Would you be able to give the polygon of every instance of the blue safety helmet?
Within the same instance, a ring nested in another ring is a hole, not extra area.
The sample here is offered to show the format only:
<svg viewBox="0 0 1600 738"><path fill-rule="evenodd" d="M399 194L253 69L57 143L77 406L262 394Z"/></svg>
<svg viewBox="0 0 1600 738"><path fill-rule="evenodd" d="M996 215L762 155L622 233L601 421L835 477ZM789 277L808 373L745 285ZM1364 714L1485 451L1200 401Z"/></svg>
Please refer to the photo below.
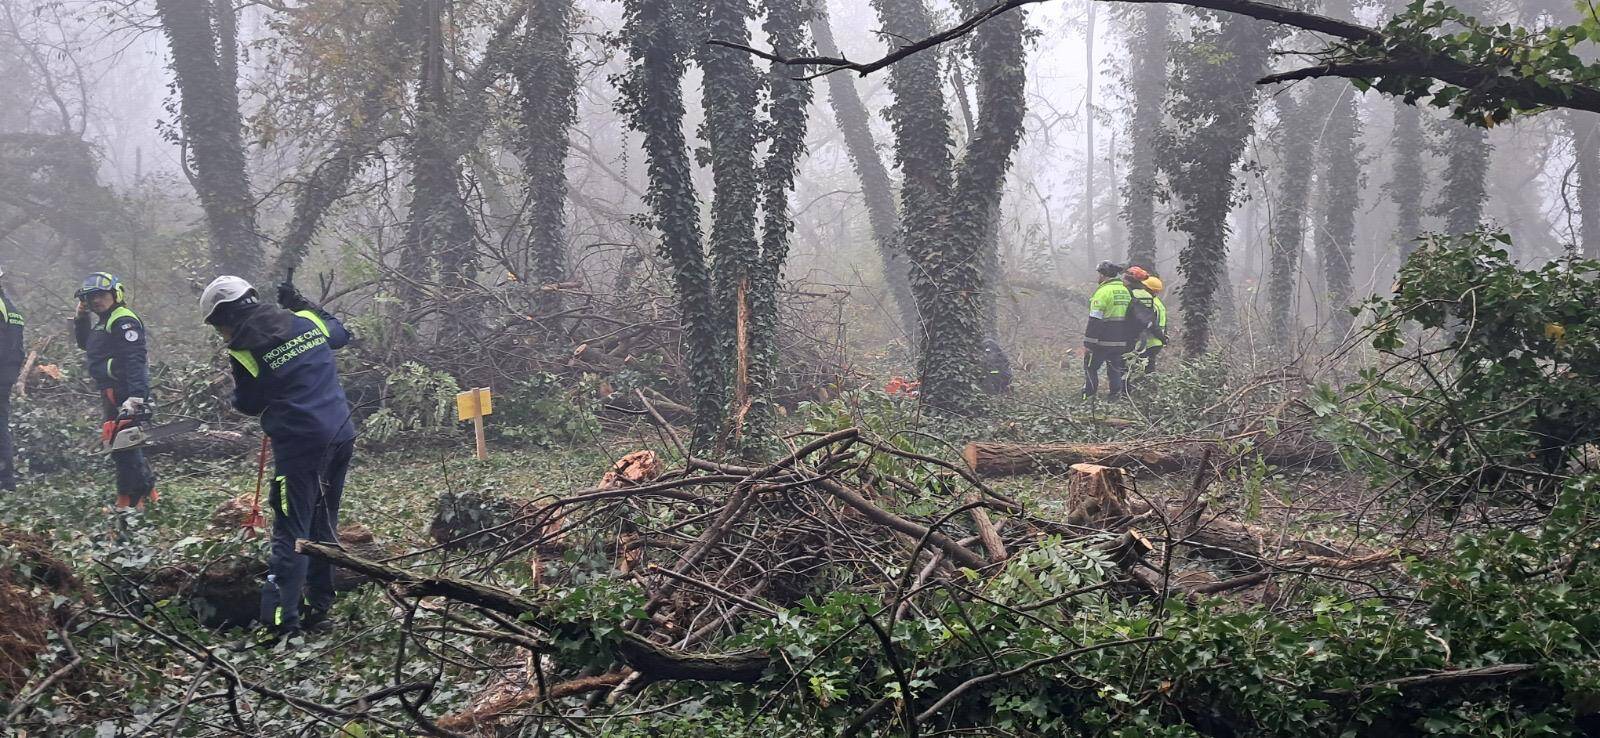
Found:
<svg viewBox="0 0 1600 738"><path fill-rule="evenodd" d="M80 301L95 293L104 292L114 293L116 303L123 303L125 297L123 284L117 277L107 272L97 272L86 277L75 295Z"/></svg>

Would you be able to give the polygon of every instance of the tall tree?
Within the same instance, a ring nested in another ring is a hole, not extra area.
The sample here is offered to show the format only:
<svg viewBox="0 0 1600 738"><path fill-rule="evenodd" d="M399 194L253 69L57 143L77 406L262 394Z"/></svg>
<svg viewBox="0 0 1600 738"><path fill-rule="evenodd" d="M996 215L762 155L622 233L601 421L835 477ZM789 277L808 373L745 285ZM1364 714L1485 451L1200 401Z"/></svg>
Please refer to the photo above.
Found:
<svg viewBox="0 0 1600 738"><path fill-rule="evenodd" d="M759 251L747 301L750 317L746 332L748 363L743 381L745 401L735 406L732 430L735 447L747 458L770 454L775 406L770 401L770 390L775 380L778 351L778 288L794 225L789 209L789 200L805 145L808 109L813 97L810 83L794 80L794 70L783 64L773 63L766 74L769 148L761 167L759 196L763 214ZM809 50L804 33L810 0L766 0L766 18L762 26L775 53L795 57Z"/></svg>
<svg viewBox="0 0 1600 738"><path fill-rule="evenodd" d="M1575 111L1568 111L1566 123L1574 148L1578 209L1580 217L1580 235L1581 253L1587 259L1600 259L1600 115Z"/></svg>
<svg viewBox="0 0 1600 738"><path fill-rule="evenodd" d="M720 431L726 388L718 318L712 292L711 271L702 247L700 218L686 136L683 131L685 108L681 87L688 54L683 8L673 0L634 0L625 5L625 37L632 69L619 80L619 104L631 128L642 134L649 182L645 198L660 236L659 251L671 268L684 334L684 360L694 413L693 443L701 449L712 448Z"/></svg>
<svg viewBox="0 0 1600 738"><path fill-rule="evenodd" d="M910 285L910 266L901 242L899 215L896 209L893 187L871 130L868 112L856 88L853 74L835 73L826 76L831 107L862 189L872 235L881 261L885 280L903 330L915 341L919 323L916 304ZM818 55L838 57L840 53L834 39L824 3L818 1L810 23Z"/></svg>
<svg viewBox="0 0 1600 738"><path fill-rule="evenodd" d="M1423 152L1426 142L1422 126L1422 112L1415 106L1398 100L1394 102L1393 144L1391 158L1393 170L1388 187L1397 209L1396 237L1402 259L1410 255L1422 233L1423 204L1427 182L1423 168Z"/></svg>
<svg viewBox="0 0 1600 738"><path fill-rule="evenodd" d="M1315 152L1321 128L1316 125L1312 94L1297 98L1293 91L1286 91L1274 98L1279 111L1279 122L1277 149L1280 166L1273 180L1278 198L1270 227L1269 238L1271 255L1268 282L1269 309L1273 336L1279 346L1287 348L1294 335L1295 301L1299 279L1299 267L1305 244L1305 231Z"/></svg>
<svg viewBox="0 0 1600 738"><path fill-rule="evenodd" d="M1351 299L1356 213L1360 206L1361 162L1359 100L1356 88L1336 80L1317 81L1330 102L1320 146L1321 175L1318 179L1322 189L1319 224L1315 232L1316 249L1321 258L1331 321L1338 338L1342 338L1352 318L1345 309ZM1330 17L1349 21L1352 17L1351 0L1327 0L1326 9Z"/></svg>
<svg viewBox="0 0 1600 738"><path fill-rule="evenodd" d="M1186 279L1178 292L1183 319L1185 351L1193 357L1208 349L1218 293L1227 279L1229 215L1240 197L1235 171L1252 131L1257 102L1254 83L1266 72L1271 27L1237 15L1220 16L1210 11L1190 10L1193 20L1192 39L1175 49L1167 108L1175 129L1169 131L1162 149L1162 167L1181 205L1169 225L1188 237L1179 257L1179 270Z"/></svg>
<svg viewBox="0 0 1600 738"><path fill-rule="evenodd" d="M169 43L187 164L206 219L214 269L252 275L260 269L264 258L256 222L256 204L246 166L237 83L237 41L234 10L230 0L156 0L156 13Z"/></svg>
<svg viewBox="0 0 1600 738"><path fill-rule="evenodd" d="M1354 87L1327 79L1334 88L1332 96L1334 102L1327 119L1321 147L1322 176L1318 178L1322 189L1319 224L1315 232L1315 245L1321 258L1331 320L1339 339L1352 318L1345 309L1351 298L1356 214L1360 206L1361 159L1359 110Z"/></svg>
<svg viewBox="0 0 1600 738"><path fill-rule="evenodd" d="M416 120L408 151L413 179L400 267L408 280L402 304L414 305L422 284L430 282L436 267L440 283L448 292L447 297L459 297L459 292L476 274L476 233L463 197L457 139L463 134L452 125L451 77L446 66L444 0L420 0L424 3L422 61L417 88Z"/></svg>
<svg viewBox="0 0 1600 738"><path fill-rule="evenodd" d="M1484 204L1488 198L1486 179L1491 151L1486 129L1456 121L1448 121L1446 125L1444 148L1447 159L1442 186L1432 212L1443 218L1446 233L1460 234L1476 230L1482 222ZM1483 0L1456 0L1455 7L1470 15L1479 16L1488 10Z"/></svg>
<svg viewBox="0 0 1600 738"><path fill-rule="evenodd" d="M1022 13L1012 12L993 17L974 32L971 40L976 79L978 109L968 146L958 163L952 151L951 121L943 91L939 57L935 54L915 54L890 67L889 85L896 98L888 113L896 136L896 160L902 173L901 210L905 248L913 263L911 284L922 319L919 365L924 400L936 409L968 413L982 408L982 343L985 336L985 291L991 289L984 267L994 240L988 238L1011 157L1020 139L1025 105ZM922 39L932 31L931 15L922 0L874 0L885 29L896 38ZM976 10L975 2L962 4L963 11Z"/></svg>
<svg viewBox="0 0 1600 738"><path fill-rule="evenodd" d="M787 202L803 147L809 90L787 79L794 72L785 65L762 79L742 52L702 44L698 51L705 77L701 93L707 121L703 129L713 178L712 227L710 238L703 238L683 121L686 112L680 84L689 54L687 37L747 40L750 8L743 0L710 0L692 12L684 0L631 0L624 10L631 69L620 78L621 109L632 128L643 134L650 184L645 197L662 237L660 251L671 267L684 329L685 362L694 405L694 445L708 452L731 445L745 455L762 455L771 449L769 389L777 350L777 288L792 228ZM771 0L764 24L771 45L783 53L803 54L806 17L798 0ZM769 143L766 160L757 164L757 147L764 140Z"/></svg>
<svg viewBox="0 0 1600 738"><path fill-rule="evenodd" d="M571 49L573 18L573 0L529 0L523 29L510 70L517 84L517 125L515 147L526 181L529 264L520 265L526 272L522 278L538 286L567 282L568 266L564 207L568 188L565 163L569 145L570 128L576 121L578 80ZM539 307L548 314L560 310L560 290L539 290Z"/></svg>
<svg viewBox="0 0 1600 738"><path fill-rule="evenodd" d="M1129 159L1123 216L1128 225L1128 260L1132 263L1152 266L1157 259L1155 205L1158 183L1157 148L1163 126L1163 104L1167 89L1171 12L1166 5L1152 5L1135 10L1132 16L1136 19L1129 43L1133 69L1127 82L1131 86L1134 107L1129 132Z"/></svg>

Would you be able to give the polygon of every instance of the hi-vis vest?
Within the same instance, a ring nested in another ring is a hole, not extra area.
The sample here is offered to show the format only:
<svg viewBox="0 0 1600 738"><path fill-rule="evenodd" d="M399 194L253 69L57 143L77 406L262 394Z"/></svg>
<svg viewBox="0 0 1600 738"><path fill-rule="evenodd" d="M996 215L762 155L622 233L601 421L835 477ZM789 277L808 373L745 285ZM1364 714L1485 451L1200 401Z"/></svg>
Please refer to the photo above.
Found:
<svg viewBox="0 0 1600 738"><path fill-rule="evenodd" d="M291 360L318 346L326 344L331 333L325 321L314 311L304 310L295 312L296 316L310 320L316 327L317 331L309 331L293 338L268 351L259 358L251 351L242 349L230 349L228 353L253 377L260 377L262 361L266 363L268 370L276 370Z"/></svg>
<svg viewBox="0 0 1600 738"><path fill-rule="evenodd" d="M1130 290L1118 279L1112 279L1098 286L1090 302L1090 318L1084 342L1086 346L1095 349L1115 349L1128 350L1132 348L1132 337L1127 335L1126 319L1129 305L1133 299Z"/></svg>
<svg viewBox="0 0 1600 738"><path fill-rule="evenodd" d="M4 320L7 324L20 327L25 325L24 318L21 314L10 310L9 306L6 302L3 297L0 297L0 315L4 315Z"/></svg>

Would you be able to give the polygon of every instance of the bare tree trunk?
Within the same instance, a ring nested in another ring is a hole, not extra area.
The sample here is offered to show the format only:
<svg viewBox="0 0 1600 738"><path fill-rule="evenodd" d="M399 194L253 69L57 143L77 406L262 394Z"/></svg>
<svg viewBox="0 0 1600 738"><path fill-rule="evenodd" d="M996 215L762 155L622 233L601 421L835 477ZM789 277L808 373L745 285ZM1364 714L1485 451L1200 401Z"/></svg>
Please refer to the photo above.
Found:
<svg viewBox="0 0 1600 738"><path fill-rule="evenodd" d="M237 50L232 5L218 0L214 7L209 0L156 0L157 15L169 42L176 87L180 100L180 121L192 179L207 221L214 269L253 275L263 264L262 248L256 228L256 207L247 171L237 90Z"/></svg>
<svg viewBox="0 0 1600 738"><path fill-rule="evenodd" d="M895 305L902 330L914 346L919 327L916 303L910 287L910 265L901 242L900 221L895 204L893 187L871 131L869 113L858 92L852 74L835 73L827 76L830 103L838 126L862 187L870 225L883 267L885 281ZM810 21L818 54L824 56L839 56L824 5L819 2Z"/></svg>

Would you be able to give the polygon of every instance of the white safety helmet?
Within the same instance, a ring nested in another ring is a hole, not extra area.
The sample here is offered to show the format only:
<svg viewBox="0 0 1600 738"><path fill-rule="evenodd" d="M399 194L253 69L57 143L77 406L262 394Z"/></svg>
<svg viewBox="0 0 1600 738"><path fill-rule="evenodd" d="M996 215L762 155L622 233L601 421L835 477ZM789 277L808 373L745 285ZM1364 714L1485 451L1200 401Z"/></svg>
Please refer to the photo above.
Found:
<svg viewBox="0 0 1600 738"><path fill-rule="evenodd" d="M200 307L205 321L209 324L219 305L234 302L255 295L255 289L248 281L236 276L224 275L216 278L203 290L200 300Z"/></svg>

